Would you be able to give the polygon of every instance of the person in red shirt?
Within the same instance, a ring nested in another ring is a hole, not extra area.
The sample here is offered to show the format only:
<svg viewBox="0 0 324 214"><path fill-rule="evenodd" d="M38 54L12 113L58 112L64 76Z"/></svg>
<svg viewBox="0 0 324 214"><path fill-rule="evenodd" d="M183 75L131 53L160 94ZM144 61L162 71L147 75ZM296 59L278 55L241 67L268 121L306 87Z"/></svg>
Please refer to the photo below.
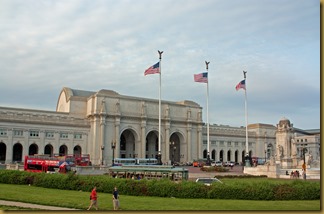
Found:
<svg viewBox="0 0 324 214"><path fill-rule="evenodd" d="M90 198L91 202L89 208L86 210L90 210L92 207L93 205L97 211L98 209L97 203L97 199L98 195L97 197L96 187L94 187L90 195Z"/></svg>

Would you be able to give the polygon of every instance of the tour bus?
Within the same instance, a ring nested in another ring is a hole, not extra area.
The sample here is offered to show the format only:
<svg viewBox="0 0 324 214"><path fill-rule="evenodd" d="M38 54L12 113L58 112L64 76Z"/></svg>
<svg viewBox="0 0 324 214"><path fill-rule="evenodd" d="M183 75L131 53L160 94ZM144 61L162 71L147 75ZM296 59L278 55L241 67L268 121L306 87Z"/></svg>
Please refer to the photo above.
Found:
<svg viewBox="0 0 324 214"><path fill-rule="evenodd" d="M189 172L188 169L184 168L162 165L153 165L149 166L137 165L130 165L126 166L114 166L109 168L109 175L115 178L125 178L138 180L143 179L161 179L166 178L175 181L188 180L189 176Z"/></svg>
<svg viewBox="0 0 324 214"><path fill-rule="evenodd" d="M36 172L41 172L54 173L56 172L65 173L71 169L71 167L76 166L87 166L91 164L89 155L66 155L64 156L54 155L54 157L50 157L49 155L40 155L36 154L29 156L25 156L24 165L24 169L25 171Z"/></svg>
<svg viewBox="0 0 324 214"><path fill-rule="evenodd" d="M115 158L114 161L114 166L134 165L157 165L158 162L157 159L153 158Z"/></svg>
<svg viewBox="0 0 324 214"><path fill-rule="evenodd" d="M70 168L67 162L61 160L55 157L51 157L44 155L35 155L33 156L25 156L24 165L24 169L25 171L34 172L40 172L53 173L57 172L66 173L69 169Z"/></svg>

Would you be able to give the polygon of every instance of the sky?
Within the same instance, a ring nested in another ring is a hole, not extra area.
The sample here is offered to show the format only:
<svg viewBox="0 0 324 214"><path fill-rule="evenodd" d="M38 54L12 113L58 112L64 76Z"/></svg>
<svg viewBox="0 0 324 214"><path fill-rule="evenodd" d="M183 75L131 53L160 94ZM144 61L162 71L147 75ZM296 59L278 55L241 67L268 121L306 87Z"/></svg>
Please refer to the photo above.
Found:
<svg viewBox="0 0 324 214"><path fill-rule="evenodd" d="M246 75L248 124L259 123L270 124L276 126L283 117L288 118L296 128L307 129L320 129L320 2L316 0L183 0L133 0L0 0L0 67L1 73L0 96L0 106L55 111L59 95L63 87L96 92L102 89L113 90L123 95L153 99L159 99L159 74L143 76L146 69L159 61L158 50L163 51L161 63L161 100L175 101L190 100L199 104L203 109L203 121L207 122L207 84L194 82L194 74L206 72L205 60L210 62L208 72L208 114L209 124L227 125L235 127L245 126L245 90L236 91L234 86L244 79L243 71L247 71Z"/></svg>

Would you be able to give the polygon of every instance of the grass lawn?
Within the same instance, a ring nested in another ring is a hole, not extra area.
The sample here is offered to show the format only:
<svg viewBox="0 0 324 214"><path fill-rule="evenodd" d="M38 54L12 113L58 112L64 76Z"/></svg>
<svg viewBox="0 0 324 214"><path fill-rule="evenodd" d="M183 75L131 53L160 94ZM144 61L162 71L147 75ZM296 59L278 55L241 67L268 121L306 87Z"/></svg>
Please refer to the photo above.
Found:
<svg viewBox="0 0 324 214"><path fill-rule="evenodd" d="M187 199L173 198L145 197L120 195L121 210L150 210L154 211L163 210L229 210L237 211L248 210L273 210L296 210L301 211L320 210L320 200L296 201L264 201L242 200L230 200L208 199ZM0 199L5 200L16 201L53 206L57 206L81 209L86 209L89 205L90 202L89 197L90 192L86 192L67 190L50 189L25 185L20 185L0 184ZM112 210L112 194L98 193L98 204L100 210ZM5 206L1 206L0 209L7 210Z"/></svg>

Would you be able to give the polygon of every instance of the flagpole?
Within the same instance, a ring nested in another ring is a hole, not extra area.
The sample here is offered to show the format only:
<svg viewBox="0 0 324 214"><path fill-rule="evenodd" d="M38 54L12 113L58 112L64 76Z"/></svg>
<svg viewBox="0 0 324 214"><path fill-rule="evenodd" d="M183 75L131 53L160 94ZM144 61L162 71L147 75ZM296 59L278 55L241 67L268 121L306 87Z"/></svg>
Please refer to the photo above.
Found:
<svg viewBox="0 0 324 214"><path fill-rule="evenodd" d="M209 81L207 81L207 116L206 114L207 118L207 158L206 165L209 166L211 165L210 156L210 147L209 130ZM208 76L208 66L210 62L205 61L207 74Z"/></svg>
<svg viewBox="0 0 324 214"><path fill-rule="evenodd" d="M245 112L246 129L246 153L245 162L245 166L250 166L249 147L248 146L249 143L248 142L248 119L247 102L247 90L246 75L247 71L243 71L245 83Z"/></svg>
<svg viewBox="0 0 324 214"><path fill-rule="evenodd" d="M161 66L162 68L161 63L162 55L163 51L159 51L158 49L160 64L159 62L159 70L160 68L159 77L159 123L158 140L158 164L161 165L162 165L161 144Z"/></svg>

